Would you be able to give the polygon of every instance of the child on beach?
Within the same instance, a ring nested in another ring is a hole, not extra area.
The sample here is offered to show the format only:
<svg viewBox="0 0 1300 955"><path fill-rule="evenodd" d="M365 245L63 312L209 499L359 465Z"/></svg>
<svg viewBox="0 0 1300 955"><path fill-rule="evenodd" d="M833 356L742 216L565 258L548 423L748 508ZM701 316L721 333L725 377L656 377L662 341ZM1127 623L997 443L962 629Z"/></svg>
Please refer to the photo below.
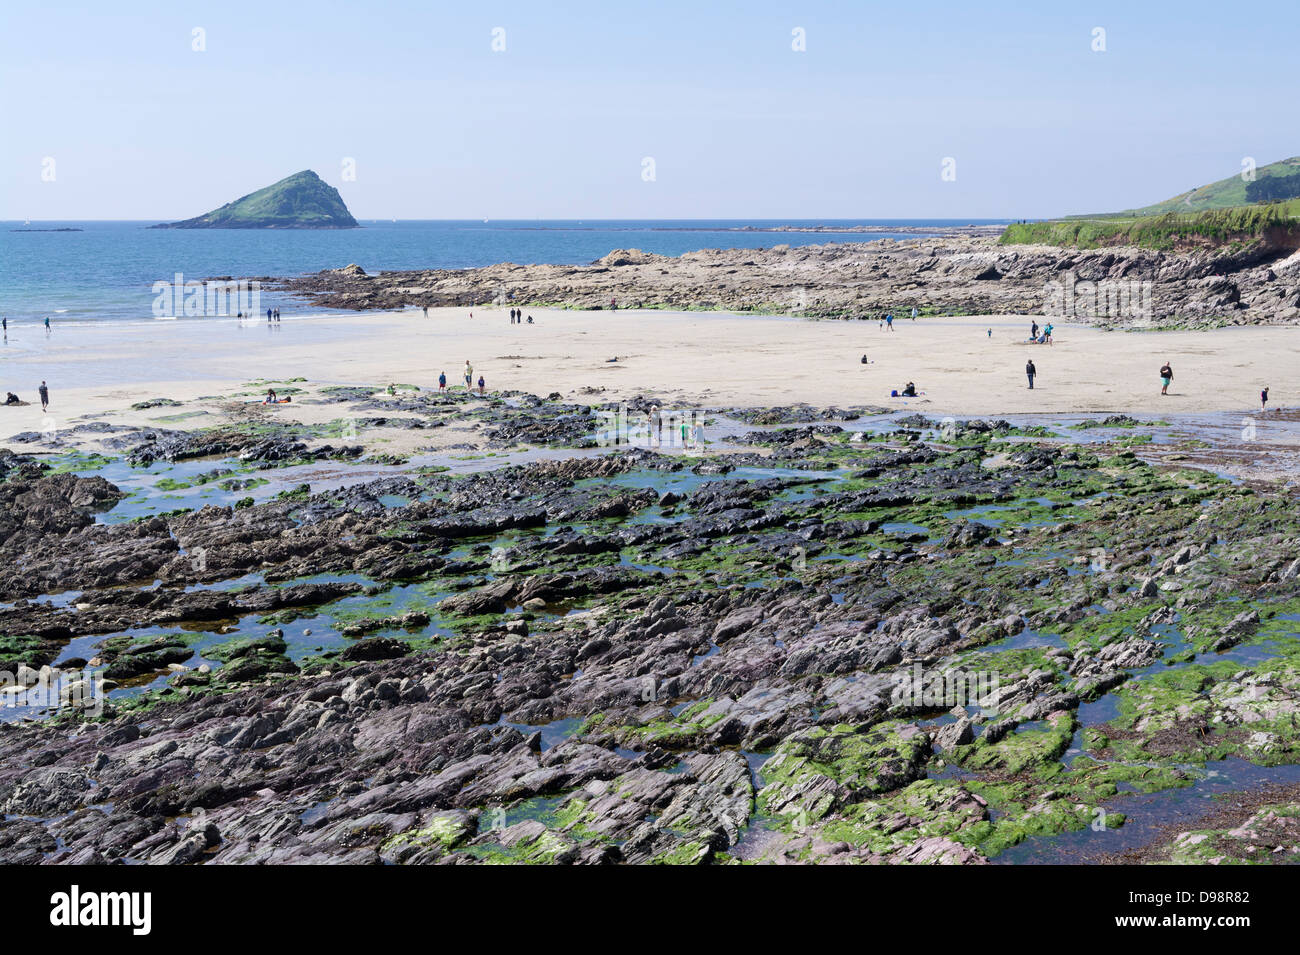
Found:
<svg viewBox="0 0 1300 955"><path fill-rule="evenodd" d="M1172 369L1167 360L1160 370L1160 376L1162 384L1161 395L1167 395L1167 389L1172 379Z"/></svg>
<svg viewBox="0 0 1300 955"><path fill-rule="evenodd" d="M1266 387L1260 392L1261 408L1261 414L1266 414L1266 408L1268 399L1269 389L1270 388Z"/></svg>
<svg viewBox="0 0 1300 955"><path fill-rule="evenodd" d="M439 391L445 391L446 387L446 377L445 372L440 372L438 380Z"/></svg>
<svg viewBox="0 0 1300 955"><path fill-rule="evenodd" d="M479 394L482 395L484 394L485 386L485 381L484 376L480 375L477 382Z"/></svg>

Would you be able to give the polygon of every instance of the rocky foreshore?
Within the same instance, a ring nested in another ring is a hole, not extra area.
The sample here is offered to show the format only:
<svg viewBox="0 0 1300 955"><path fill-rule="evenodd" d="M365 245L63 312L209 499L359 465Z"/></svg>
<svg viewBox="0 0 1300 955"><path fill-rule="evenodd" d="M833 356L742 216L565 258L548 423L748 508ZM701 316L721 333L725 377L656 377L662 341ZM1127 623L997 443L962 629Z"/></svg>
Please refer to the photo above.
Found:
<svg viewBox="0 0 1300 955"><path fill-rule="evenodd" d="M11 863L807 863L979 863L1029 857L1087 858L1142 849L1147 861L1295 861L1293 790L1269 789L1258 815L1225 823L1183 795L1208 781L1300 765L1299 512L1284 489L1236 486L1207 472L1151 465L1134 454L1150 425L1123 416L1088 423L1088 444L994 420L882 419L874 408L715 410L751 428L703 446L656 434L634 448L591 448L592 410L515 396L480 408L489 429L529 424L536 443L571 454L461 474L413 464L344 486L293 485L258 500L159 510L166 470L152 492L129 491L103 476L137 472L118 459L4 454L0 461L0 646L14 704L58 670L98 669L102 692L69 694L64 706L0 727L0 861ZM229 484L232 497L295 461L365 461L366 432L340 452L258 423L185 433L111 432L117 455L181 462L206 453L194 481ZM363 393L373 417L436 427L461 399ZM1156 813L1187 832L1143 849L1127 837L1126 813ZM1124 800L1137 792L1157 795L1134 810Z"/></svg>
<svg viewBox="0 0 1300 955"><path fill-rule="evenodd" d="M1131 327L1290 323L1300 320L1300 256L1292 249L1260 245L1181 252L1115 248L1088 251L1047 246L1002 246L990 235L958 233L912 239L760 249L701 250L676 257L619 249L586 266L500 264L478 269L367 273L355 265L282 280L278 286L319 306L348 309L396 309L427 306L565 306L584 309L621 308L719 309L853 319L879 319L887 310L902 316L915 307L923 314L1047 314L1065 320Z"/></svg>

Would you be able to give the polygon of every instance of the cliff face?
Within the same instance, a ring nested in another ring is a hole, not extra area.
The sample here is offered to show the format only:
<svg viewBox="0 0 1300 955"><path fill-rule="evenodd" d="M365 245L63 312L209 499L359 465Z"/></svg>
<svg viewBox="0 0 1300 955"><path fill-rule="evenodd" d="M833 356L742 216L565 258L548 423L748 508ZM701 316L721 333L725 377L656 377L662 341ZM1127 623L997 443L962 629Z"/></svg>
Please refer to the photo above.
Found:
<svg viewBox="0 0 1300 955"><path fill-rule="evenodd" d="M328 185L311 170L304 170L201 216L177 222L157 225L153 228L201 229L206 228L247 229L330 229L355 228L359 225L346 207L337 189Z"/></svg>

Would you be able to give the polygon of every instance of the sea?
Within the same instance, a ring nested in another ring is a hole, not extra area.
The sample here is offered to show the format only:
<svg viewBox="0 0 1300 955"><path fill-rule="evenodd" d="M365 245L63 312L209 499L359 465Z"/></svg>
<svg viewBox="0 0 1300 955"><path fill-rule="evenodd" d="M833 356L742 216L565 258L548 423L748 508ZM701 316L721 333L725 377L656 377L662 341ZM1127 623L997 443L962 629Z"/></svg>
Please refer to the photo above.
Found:
<svg viewBox="0 0 1300 955"><path fill-rule="evenodd" d="M290 277L357 263L369 273L390 270L473 268L504 262L524 264L588 264L615 249L635 249L672 256L706 248L753 248L915 238L915 234L888 231L893 228L1006 224L1006 220L818 220L433 220L363 220L360 228L349 230L159 230L142 221L0 221L0 312L13 324L53 323L154 320L155 283L235 278ZM328 312L263 289L260 308L280 308L283 315ZM876 226L883 231L867 233L833 231L860 226ZM777 231L781 227L828 229L816 232Z"/></svg>

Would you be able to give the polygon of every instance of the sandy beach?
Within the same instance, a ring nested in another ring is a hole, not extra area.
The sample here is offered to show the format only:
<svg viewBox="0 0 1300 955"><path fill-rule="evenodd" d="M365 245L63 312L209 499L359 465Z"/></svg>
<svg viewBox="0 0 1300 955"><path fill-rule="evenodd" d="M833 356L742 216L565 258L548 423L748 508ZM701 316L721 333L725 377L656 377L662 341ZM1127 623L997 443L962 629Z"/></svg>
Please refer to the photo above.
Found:
<svg viewBox="0 0 1300 955"><path fill-rule="evenodd" d="M1014 316L896 321L893 332L869 322L824 321L692 312L644 311L597 312L532 309L535 325L511 325L502 310L443 309L357 316L290 318L269 329L264 322L201 321L67 324L46 336L37 329L12 329L0 369L5 387L32 404L4 409L3 436L50 427L36 399L36 383L48 381L53 397L49 415L56 428L89 417L146 425L174 409L128 410L136 402L161 396L188 403L239 394L252 398L248 382L305 378L302 389L334 384L379 385L397 381L434 389L439 371L459 388L466 358L491 390L517 390L595 403L648 394L685 406L870 405L963 416L1050 413L1170 414L1256 411L1259 388L1271 386L1271 409L1290 402L1288 379L1300 355L1295 329L1279 327L1137 333L1102 331L1083 325L1057 325L1053 346L1026 344L1030 318ZM1160 397L1157 370L1168 359L1176 372L1169 396ZM1032 357L1039 373L1033 391L1027 388L1023 366ZM889 397L913 380L921 394L915 400ZM305 407L292 409L303 420L336 412Z"/></svg>

